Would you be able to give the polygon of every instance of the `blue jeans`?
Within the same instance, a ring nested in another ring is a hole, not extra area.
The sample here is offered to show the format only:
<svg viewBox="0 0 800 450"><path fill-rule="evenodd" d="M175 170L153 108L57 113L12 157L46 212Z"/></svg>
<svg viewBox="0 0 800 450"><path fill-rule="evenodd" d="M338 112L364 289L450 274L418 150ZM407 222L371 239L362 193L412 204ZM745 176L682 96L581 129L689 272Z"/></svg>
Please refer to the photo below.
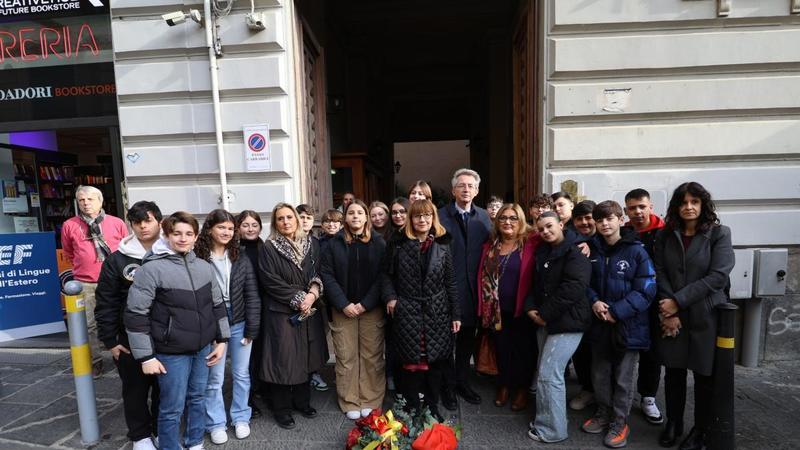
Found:
<svg viewBox="0 0 800 450"><path fill-rule="evenodd" d="M567 426L566 395L564 372L566 366L579 344L583 333L564 333L548 335L545 327L540 327L537 333L539 348L539 361L536 402L536 415L534 423L534 429L544 442L558 442L568 438Z"/></svg>
<svg viewBox="0 0 800 450"><path fill-rule="evenodd" d="M207 357L210 352L210 344L196 353L175 355L167 354L157 354L156 357L166 369L166 373L158 375L160 398L158 422L158 429L160 450L182 450L179 437L181 419L186 407L186 423L183 440L185 447L202 444L204 435L204 412L205 408L203 395L207 382L208 376Z"/></svg>
<svg viewBox="0 0 800 450"><path fill-rule="evenodd" d="M250 386L249 362L252 347L252 343L243 346L241 342L244 336L245 322L243 321L231 326L231 337L225 352L231 356L231 369L233 381L232 398L230 413L232 425L249 424L251 416L251 409L248 405ZM226 429L226 416L222 390L225 370L225 356L223 356L222 361L209 369L208 381L205 392L205 400L206 416L205 429L209 432L219 429Z"/></svg>

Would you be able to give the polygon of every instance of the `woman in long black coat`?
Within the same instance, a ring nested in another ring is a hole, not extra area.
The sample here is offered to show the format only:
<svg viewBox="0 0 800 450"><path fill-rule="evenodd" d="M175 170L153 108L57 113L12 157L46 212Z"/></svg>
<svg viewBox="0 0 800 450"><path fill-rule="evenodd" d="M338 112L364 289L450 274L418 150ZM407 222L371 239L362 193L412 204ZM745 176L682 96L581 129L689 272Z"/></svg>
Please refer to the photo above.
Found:
<svg viewBox="0 0 800 450"><path fill-rule="evenodd" d="M399 387L410 409L419 409L419 394L424 392L426 404L434 417L441 421L437 406L443 368L453 353L454 335L461 327L461 314L457 294L450 243L451 237L439 222L436 207L428 200L417 200L410 207L409 218L403 230L392 235L388 244L384 264L384 297L387 302L387 313L394 317L392 342L401 368Z"/></svg>
<svg viewBox="0 0 800 450"><path fill-rule="evenodd" d="M694 427L680 446L681 450L703 448L712 402L712 370L716 340L717 316L714 306L728 301L726 290L729 284L729 274L735 264L729 228L720 224L709 192L698 183L690 182L679 185L674 192L668 207L665 227L657 235L655 245L655 259L661 328L654 338L654 344L666 367L665 392L667 423L658 442L665 447L672 447L682 434L687 384L687 369L693 372L695 383Z"/></svg>
<svg viewBox="0 0 800 450"><path fill-rule="evenodd" d="M317 301L323 290L323 284L319 276L320 254L318 241L305 235L300 228L298 215L293 206L280 202L272 211L271 233L259 258L259 274L263 303L263 346L260 378L270 384L273 411L278 425L284 428L293 428L295 423L291 413L293 408L306 417L315 417L318 413L310 405L309 375L320 369L325 361L326 345L322 314L316 313Z"/></svg>

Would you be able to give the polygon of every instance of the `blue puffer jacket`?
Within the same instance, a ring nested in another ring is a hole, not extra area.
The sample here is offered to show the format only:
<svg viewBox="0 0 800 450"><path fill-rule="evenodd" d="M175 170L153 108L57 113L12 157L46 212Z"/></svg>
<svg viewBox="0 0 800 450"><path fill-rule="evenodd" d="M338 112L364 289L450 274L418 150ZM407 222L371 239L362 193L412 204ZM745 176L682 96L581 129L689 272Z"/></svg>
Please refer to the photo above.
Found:
<svg viewBox="0 0 800 450"><path fill-rule="evenodd" d="M592 277L587 296L592 304L600 300L608 304L610 313L618 323L616 326L593 317L590 338L597 343L609 342L609 338L616 349L647 350L650 344L648 309L656 294L656 286L654 266L643 245L638 239L635 231L623 227L622 238L614 245L609 247L601 235L596 234L590 242L591 249Z"/></svg>

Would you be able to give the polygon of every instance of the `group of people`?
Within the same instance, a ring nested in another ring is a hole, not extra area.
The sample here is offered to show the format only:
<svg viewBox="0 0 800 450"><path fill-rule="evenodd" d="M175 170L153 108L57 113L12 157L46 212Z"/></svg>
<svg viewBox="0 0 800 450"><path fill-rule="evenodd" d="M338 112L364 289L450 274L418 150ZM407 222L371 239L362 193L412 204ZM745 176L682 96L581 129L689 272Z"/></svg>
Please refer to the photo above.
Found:
<svg viewBox="0 0 800 450"><path fill-rule="evenodd" d="M216 445L228 441L228 422L239 440L250 435L250 419L258 412L250 392L260 393L282 428L295 428L294 412L309 418L318 415L310 403L311 386L324 387L319 371L334 353L338 404L347 418L356 420L382 406L387 389L403 396L407 409L419 413L426 407L435 418L444 420L438 408L456 409L459 398L478 405L482 397L473 389L471 362L479 348L496 356L495 405L524 411L533 392L537 408L527 436L541 443L558 442L568 438L564 374L571 359L583 389L569 404L576 410L596 403L596 412L580 428L587 433L604 433L605 446L626 446L637 362L642 409L652 424L664 421L654 401L664 364L667 423L658 440L665 447L674 446L683 436L687 369L695 378L695 423L680 449L702 449L709 418L715 327L714 306L724 301L733 258L729 228L720 224L710 194L694 181L676 187L664 220L654 214L649 193L635 188L626 197L624 207L611 200L574 204L568 193L536 197L529 204L527 220L522 206L492 197L484 210L473 203L482 181L477 171L459 168L452 178L453 201L437 209L433 202L430 185L421 180L388 205L376 201L369 204L347 194L341 207L322 213L320 236L314 235L315 212L308 206L279 203L273 209L267 239L258 213L246 210L235 216L222 209L211 211L202 223L185 211L164 217L155 202L137 201L126 214L133 233L118 239L111 238L110 218L101 211L102 196L89 186L76 190L81 210L77 223L86 253L93 248L99 268L94 291L99 339L111 351L122 381L125 416L135 449L201 449L206 432ZM227 411L222 392L226 357L231 356L232 399ZM80 196L100 195L94 214L80 205Z"/></svg>

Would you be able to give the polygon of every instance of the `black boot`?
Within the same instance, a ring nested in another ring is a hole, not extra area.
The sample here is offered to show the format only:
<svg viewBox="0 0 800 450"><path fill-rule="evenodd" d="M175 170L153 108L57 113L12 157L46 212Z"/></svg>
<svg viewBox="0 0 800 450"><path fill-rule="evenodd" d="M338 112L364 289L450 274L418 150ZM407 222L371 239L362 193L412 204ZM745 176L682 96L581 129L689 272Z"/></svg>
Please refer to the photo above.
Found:
<svg viewBox="0 0 800 450"><path fill-rule="evenodd" d="M678 421L667 420L666 426L662 432L659 437L659 445L663 447L673 447L677 442L683 433L683 423Z"/></svg>
<svg viewBox="0 0 800 450"><path fill-rule="evenodd" d="M705 446L705 434L704 430L695 426L691 430L687 436L681 443L678 450L702 450Z"/></svg>

